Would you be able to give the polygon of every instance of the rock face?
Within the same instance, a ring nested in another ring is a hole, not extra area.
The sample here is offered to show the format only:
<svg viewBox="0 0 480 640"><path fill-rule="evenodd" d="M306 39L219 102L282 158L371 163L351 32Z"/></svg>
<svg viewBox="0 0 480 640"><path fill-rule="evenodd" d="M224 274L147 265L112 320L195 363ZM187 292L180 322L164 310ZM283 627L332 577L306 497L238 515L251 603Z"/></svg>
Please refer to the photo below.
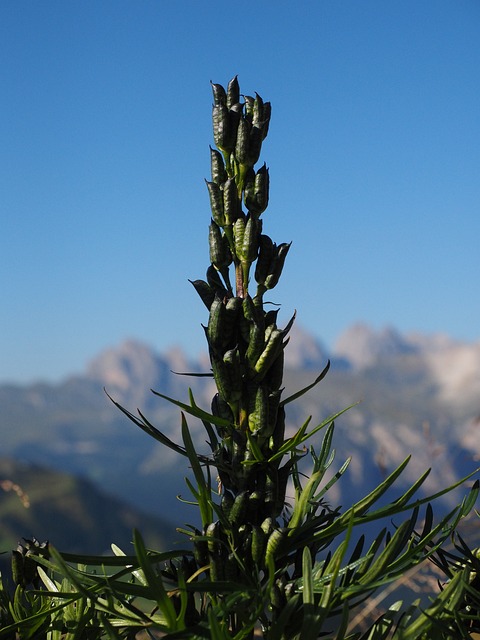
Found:
<svg viewBox="0 0 480 640"><path fill-rule="evenodd" d="M344 358L357 370L369 367L378 360L394 356L414 353L418 350L415 344L403 336L395 328L387 327L379 331L375 331L367 325L358 323L349 328L338 338L333 351L336 356Z"/></svg>
<svg viewBox="0 0 480 640"><path fill-rule="evenodd" d="M413 482L428 467L432 467L427 489L438 488L478 467L480 399L480 343L460 343L444 336L403 335L391 327L379 331L357 324L345 332L330 355L318 339L294 325L286 352L285 397L310 384L331 358L332 366L323 382L287 407L287 427L292 433L311 415L316 424L348 406L355 405L336 420L335 444L338 466L348 457L353 457L348 471L330 492L330 500L343 504L363 495L409 454L413 454L404 482ZM180 408L152 393L151 389L187 403L190 387L198 405L209 410L214 388L210 377L188 377L171 373L209 373L207 361L190 362L179 348L160 354L138 341L130 340L104 351L92 361L84 375L76 375L58 385L0 386L2 454L85 477L132 504L157 515L166 515L177 522L190 522L191 508L175 499L179 493L188 501L191 497L183 477L189 475L188 462L145 434L109 401L102 388L134 415L138 407L156 428L181 445ZM209 453L206 433L201 422L187 416L192 436L204 453ZM320 446L322 432L313 444Z"/></svg>

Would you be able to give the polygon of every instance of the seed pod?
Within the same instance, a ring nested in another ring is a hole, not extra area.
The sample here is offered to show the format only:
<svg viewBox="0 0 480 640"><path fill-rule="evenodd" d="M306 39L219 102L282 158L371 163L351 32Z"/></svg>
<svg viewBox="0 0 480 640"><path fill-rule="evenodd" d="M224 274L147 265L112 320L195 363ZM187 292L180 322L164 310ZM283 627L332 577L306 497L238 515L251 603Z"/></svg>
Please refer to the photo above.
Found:
<svg viewBox="0 0 480 640"><path fill-rule="evenodd" d="M261 490L256 490L249 493L248 510L247 515L248 519L251 523L256 524L261 521L263 516L262 509L264 502L264 494Z"/></svg>
<svg viewBox="0 0 480 640"><path fill-rule="evenodd" d="M214 182L206 181L210 199L210 204L212 215L213 220L221 227L225 226L224 204L223 193L218 184Z"/></svg>
<svg viewBox="0 0 480 640"><path fill-rule="evenodd" d="M243 491L237 495L231 508L229 515L229 520L230 524L234 527L239 525L243 523L247 512L248 506L249 491Z"/></svg>
<svg viewBox="0 0 480 640"><path fill-rule="evenodd" d="M216 222L213 219L209 227L209 237L210 261L219 272L230 265L232 258L227 239Z"/></svg>
<svg viewBox="0 0 480 640"><path fill-rule="evenodd" d="M264 104L262 99L256 92L253 107L253 117L252 124L257 127L262 125L264 117L263 114L263 106Z"/></svg>
<svg viewBox="0 0 480 640"><path fill-rule="evenodd" d="M225 341L225 326L224 322L225 318L225 306L222 299L217 295L216 295L211 305L207 329L207 339L210 346L217 351L221 351Z"/></svg>
<svg viewBox="0 0 480 640"><path fill-rule="evenodd" d="M200 530L196 529L194 531L195 534L192 538L194 545L194 558L199 568L208 564L208 545L206 539L199 539L201 536Z"/></svg>
<svg viewBox="0 0 480 640"><path fill-rule="evenodd" d="M279 309L272 309L265 313L265 325L268 326L272 326L276 327L277 318L278 318Z"/></svg>
<svg viewBox="0 0 480 640"><path fill-rule="evenodd" d="M243 110L243 104L237 103L231 106L229 110L229 125L232 138L231 143L231 148L230 152L233 152L235 147L239 124L242 118Z"/></svg>
<svg viewBox="0 0 480 640"><path fill-rule="evenodd" d="M232 507L234 503L234 497L232 493L225 489L221 499L221 508L223 513L225 517L229 520Z"/></svg>
<svg viewBox="0 0 480 640"><path fill-rule="evenodd" d="M245 230L245 221L244 217L239 217L235 222L233 229L234 236L235 252L236 256L240 259L242 255L243 245Z"/></svg>
<svg viewBox="0 0 480 640"><path fill-rule="evenodd" d="M209 350L209 354L214 378L217 389L222 399L230 405L236 404L240 398L241 394L241 390L236 379L232 381L232 369L231 365L224 362L223 358L218 356L218 355L211 347Z"/></svg>
<svg viewBox="0 0 480 640"><path fill-rule="evenodd" d="M227 87L226 102L227 106L229 109L235 104L239 103L240 99L240 91L237 76L231 79Z"/></svg>
<svg viewBox="0 0 480 640"><path fill-rule="evenodd" d="M232 152L235 144L235 131L232 131L230 112L224 103L218 105L214 105L212 111L213 136L215 144L218 148L225 153L229 153Z"/></svg>
<svg viewBox="0 0 480 640"><path fill-rule="evenodd" d="M266 235L261 235L259 239L259 253L255 271L255 279L258 284L264 284L270 272L271 264L274 258L276 247L270 237Z"/></svg>
<svg viewBox="0 0 480 640"><path fill-rule="evenodd" d="M273 531L268 538L265 555L266 564L268 565L268 560L272 557L277 560L285 550L285 545L288 533L288 528L278 528Z"/></svg>
<svg viewBox="0 0 480 640"><path fill-rule="evenodd" d="M277 413L275 425L269 444L272 453L277 452L280 447L284 442L285 430L285 410L283 406L279 406Z"/></svg>
<svg viewBox="0 0 480 640"><path fill-rule="evenodd" d="M243 165L248 165L250 139L251 127L250 123L245 118L241 118L238 124L236 141L234 153L237 163Z"/></svg>
<svg viewBox="0 0 480 640"><path fill-rule="evenodd" d="M270 120L271 118L271 103L269 102L265 102L263 106L263 118L262 133L263 139L265 139L268 133Z"/></svg>
<svg viewBox="0 0 480 640"><path fill-rule="evenodd" d="M249 134L247 162L245 163L249 166L253 166L258 160L260 155L263 139L263 132L261 127L256 126L252 126Z"/></svg>
<svg viewBox="0 0 480 640"><path fill-rule="evenodd" d="M258 171L250 181L246 183L244 191L244 202L249 212L258 216L267 208L269 197L269 174L265 163Z"/></svg>
<svg viewBox="0 0 480 640"><path fill-rule="evenodd" d="M226 351L223 357L223 361L225 365L225 370L229 380L228 384L230 389L229 398L228 397L229 402L233 402L239 399L241 395L242 383L242 365L240 355L237 347Z"/></svg>
<svg viewBox="0 0 480 640"><path fill-rule="evenodd" d="M268 517L262 522L261 526L260 524L262 530L265 534L266 536L270 536L270 535L277 525L275 521L272 517Z"/></svg>
<svg viewBox="0 0 480 640"><path fill-rule="evenodd" d="M241 255L237 254L243 262L251 263L256 260L258 254L259 238L262 227L262 222L255 217L249 216L246 223L243 239L242 251Z"/></svg>
<svg viewBox="0 0 480 640"><path fill-rule="evenodd" d="M253 562L258 566L262 566L264 561L265 554L267 541L267 536L264 530L259 525L253 525L252 528L252 534L251 553Z"/></svg>
<svg viewBox="0 0 480 640"><path fill-rule="evenodd" d="M279 611L284 610L287 604L287 599L285 593L285 589L284 580L277 579L273 585L271 590L270 597L271 606L275 609Z"/></svg>
<svg viewBox="0 0 480 640"><path fill-rule="evenodd" d="M268 424L268 394L264 386L260 384L256 391L253 410L251 412L248 419L249 429L252 433L262 436L267 435L266 433Z"/></svg>
<svg viewBox="0 0 480 640"><path fill-rule="evenodd" d="M260 325L261 318L261 314L258 313L258 310L253 301L250 295L248 295L242 300L243 310L243 315L249 322L253 322Z"/></svg>
<svg viewBox="0 0 480 640"><path fill-rule="evenodd" d="M232 225L237 219L240 213L241 213L240 204L235 178L229 178L225 183L223 189L223 207L225 223L227 225Z"/></svg>
<svg viewBox="0 0 480 640"><path fill-rule="evenodd" d="M282 243L276 248L275 253L270 270L270 272L266 279L264 283L267 289L271 289L275 287L278 282L281 275L286 257L290 247L292 243Z"/></svg>
<svg viewBox="0 0 480 640"><path fill-rule="evenodd" d="M205 281L201 280L197 280L193 281L189 280L194 287L203 302L209 310L215 297L215 293L211 287Z"/></svg>
<svg viewBox="0 0 480 640"><path fill-rule="evenodd" d="M246 352L246 359L252 369L253 369L258 359L262 353L265 347L265 333L263 327L254 322L251 322L250 327L248 346Z"/></svg>
<svg viewBox="0 0 480 640"><path fill-rule="evenodd" d="M206 530L208 553L210 564L210 577L212 581L224 580L224 563L225 549L219 536L221 526L219 521L209 524Z"/></svg>
<svg viewBox="0 0 480 640"><path fill-rule="evenodd" d="M246 95L245 97L244 95L245 107L245 116L247 120L251 123L253 120L254 104L255 100L256 99L251 96Z"/></svg>
<svg viewBox="0 0 480 640"><path fill-rule="evenodd" d="M282 348L282 343L284 332L278 329L271 330L272 331L265 348L256 363L254 368L258 375L257 377L259 380L263 379L272 363L276 358Z"/></svg>
<svg viewBox="0 0 480 640"><path fill-rule="evenodd" d="M223 284L217 271L212 264L207 270L206 275L208 284L216 295L222 299L228 297L229 293Z"/></svg>
<svg viewBox="0 0 480 640"><path fill-rule="evenodd" d="M271 391L278 391L282 385L284 370L285 350L282 348L275 359L270 366L268 371L266 380L269 387Z"/></svg>
<svg viewBox="0 0 480 640"><path fill-rule="evenodd" d="M268 436L270 437L273 433L276 426L277 420L278 411L279 409L282 390L278 389L269 393L268 400L269 404L268 409Z"/></svg>
<svg viewBox="0 0 480 640"><path fill-rule="evenodd" d="M224 579L231 583L237 583L239 579L239 568L236 555L232 552L230 552L225 559Z"/></svg>
<svg viewBox="0 0 480 640"><path fill-rule="evenodd" d="M233 413L231 409L224 399L217 393L213 397L211 404L211 409L213 416L220 417L228 421L233 425L234 423L234 417Z"/></svg>
<svg viewBox="0 0 480 640"><path fill-rule="evenodd" d="M227 180L228 176L225 167L222 154L217 150L210 147L211 173L211 178L214 183L220 186Z"/></svg>
<svg viewBox="0 0 480 640"><path fill-rule="evenodd" d="M214 105L226 105L227 95L223 86L219 84L216 84L211 82L212 90L213 91Z"/></svg>

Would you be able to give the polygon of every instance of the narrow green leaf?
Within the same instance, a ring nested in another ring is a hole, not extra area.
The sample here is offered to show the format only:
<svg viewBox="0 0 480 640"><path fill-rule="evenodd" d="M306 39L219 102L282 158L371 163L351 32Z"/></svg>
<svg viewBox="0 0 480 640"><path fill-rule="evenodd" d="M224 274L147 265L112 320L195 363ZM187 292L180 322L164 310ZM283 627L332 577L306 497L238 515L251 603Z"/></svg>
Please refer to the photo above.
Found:
<svg viewBox="0 0 480 640"><path fill-rule="evenodd" d="M327 364L323 370L319 375L314 381L314 382L302 389L293 394L281 402L279 406L285 406L285 405L294 401L306 393L317 385L326 375L330 367L330 360L328 360Z"/></svg>

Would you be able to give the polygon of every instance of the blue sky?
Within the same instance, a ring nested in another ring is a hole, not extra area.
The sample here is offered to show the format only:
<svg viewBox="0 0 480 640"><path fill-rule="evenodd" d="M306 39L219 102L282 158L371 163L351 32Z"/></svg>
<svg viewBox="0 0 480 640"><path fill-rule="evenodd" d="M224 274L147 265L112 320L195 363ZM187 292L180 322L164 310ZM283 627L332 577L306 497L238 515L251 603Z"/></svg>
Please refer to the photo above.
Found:
<svg viewBox="0 0 480 640"><path fill-rule="evenodd" d="M478 0L328 1L305 2L259 1L229 2L110 0L80 2L4 0L0 4L1 105L0 132L1 288L0 381L27 382L42 378L53 380L81 369L99 350L133 336L161 350L178 343L193 357L203 350L206 311L187 279L204 278L208 257L209 202L203 178L209 177L211 80L225 84L237 73L242 91L272 101L272 121L261 159L270 167L271 196L263 227L275 242L293 241L281 284L274 290L285 320L297 309L299 323L328 345L351 323L362 320L376 327L392 324L402 331L445 332L460 340L479 340L480 305L478 292L480 220L480 4Z"/></svg>

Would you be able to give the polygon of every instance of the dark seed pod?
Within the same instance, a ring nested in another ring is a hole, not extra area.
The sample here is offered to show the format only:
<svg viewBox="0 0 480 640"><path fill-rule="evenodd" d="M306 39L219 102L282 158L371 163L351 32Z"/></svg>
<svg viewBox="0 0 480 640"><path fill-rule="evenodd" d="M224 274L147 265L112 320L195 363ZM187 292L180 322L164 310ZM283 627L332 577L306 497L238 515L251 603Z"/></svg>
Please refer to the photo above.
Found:
<svg viewBox="0 0 480 640"><path fill-rule="evenodd" d="M258 253L259 239L262 227L262 222L255 217L249 216L246 223L243 239L242 252L241 256L239 256L242 260L250 264L256 260Z"/></svg>
<svg viewBox="0 0 480 640"><path fill-rule="evenodd" d="M206 276L208 284L214 292L214 294L222 299L227 298L229 294L227 290L223 284L217 271L212 264L207 270Z"/></svg>
<svg viewBox="0 0 480 640"><path fill-rule="evenodd" d="M212 90L213 91L214 105L226 105L227 95L223 86L219 84L216 84L211 82Z"/></svg>
<svg viewBox="0 0 480 640"><path fill-rule="evenodd" d="M282 272L285 260L289 250L291 243L282 243L276 248L274 257L270 268L270 272L266 279L264 283L267 289L271 289L275 287L278 282Z"/></svg>
<svg viewBox="0 0 480 640"><path fill-rule="evenodd" d="M207 542L201 534L199 530L195 528L195 534L192 538L194 545L194 558L199 568L208 564L209 560L208 553L208 546Z"/></svg>
<svg viewBox="0 0 480 640"><path fill-rule="evenodd" d="M250 213L258 216L265 211L268 205L269 195L269 176L268 169L265 164L257 171L256 175L252 170L253 176L250 175L250 180L246 183L244 191L244 203Z"/></svg>
<svg viewBox="0 0 480 640"><path fill-rule="evenodd" d="M287 539L288 533L288 528L278 528L273 531L268 538L265 556L267 565L270 557L277 559L284 553L285 549L285 544Z"/></svg>
<svg viewBox="0 0 480 640"><path fill-rule="evenodd" d="M264 562L266 547L267 540L267 536L263 529L257 525L252 526L252 536L251 553L253 562L258 566L263 566Z"/></svg>
<svg viewBox="0 0 480 640"><path fill-rule="evenodd" d="M263 106L263 118L262 133L263 139L265 139L268 133L270 120L271 118L271 103L269 102L265 102Z"/></svg>
<svg viewBox="0 0 480 640"><path fill-rule="evenodd" d="M249 153L249 144L250 133L252 128L248 120L241 118L238 124L237 135L234 153L237 163L241 165L248 165Z"/></svg>
<svg viewBox="0 0 480 640"><path fill-rule="evenodd" d="M231 508L229 516L229 521L232 526L238 526L243 523L247 512L248 507L249 491L243 491L237 495Z"/></svg>
<svg viewBox="0 0 480 640"><path fill-rule="evenodd" d="M217 150L210 147L211 171L211 178L213 182L220 186L227 180L228 176L225 168L222 154Z"/></svg>
<svg viewBox="0 0 480 640"><path fill-rule="evenodd" d="M239 217L235 222L233 229L235 249L235 253L237 258L241 259L242 257L243 246L245 230L245 221L244 217Z"/></svg>
<svg viewBox="0 0 480 640"><path fill-rule="evenodd" d="M225 315L225 306L221 298L217 294L211 304L208 324L206 333L209 345L216 350L221 351L225 341L224 321Z"/></svg>
<svg viewBox="0 0 480 640"><path fill-rule="evenodd" d="M225 226L224 206L224 202L223 193L218 184L214 182L210 182L206 181L210 199L210 204L212 215L213 220L221 227Z"/></svg>
<svg viewBox="0 0 480 640"><path fill-rule="evenodd" d="M226 101L227 107L230 108L235 104L239 103L240 99L240 91L237 76L233 77L229 83L227 88Z"/></svg>
<svg viewBox="0 0 480 640"><path fill-rule="evenodd" d="M201 280L197 280L193 281L189 280L194 287L203 302L209 310L215 297L215 293L211 287L205 281Z"/></svg>
<svg viewBox="0 0 480 640"><path fill-rule="evenodd" d="M230 514L235 500L233 495L229 490L224 490L221 500L221 508L224 515L230 521Z"/></svg>
<svg viewBox="0 0 480 640"><path fill-rule="evenodd" d="M234 416L232 410L222 397L217 393L216 393L212 399L211 408L212 413L214 416L222 418L228 421L233 425L234 423Z"/></svg>
<svg viewBox="0 0 480 640"><path fill-rule="evenodd" d="M255 269L255 274L254 274L256 282L263 285L270 273L271 265L275 255L275 249L276 247L270 237L266 235L261 235L259 239L259 254Z"/></svg>
<svg viewBox="0 0 480 640"><path fill-rule="evenodd" d="M241 213L241 205L237 189L236 183L234 178L229 178L225 183L223 189L223 208L225 225L233 225Z"/></svg>
<svg viewBox="0 0 480 640"><path fill-rule="evenodd" d="M254 108L255 98L251 96L246 95L245 97L244 95L245 107L245 116L247 120L251 123L252 123L253 119Z"/></svg>
<svg viewBox="0 0 480 640"><path fill-rule="evenodd" d="M250 326L248 345L245 355L248 363L253 370L256 363L265 348L265 333L263 327L254 322L252 322Z"/></svg>

